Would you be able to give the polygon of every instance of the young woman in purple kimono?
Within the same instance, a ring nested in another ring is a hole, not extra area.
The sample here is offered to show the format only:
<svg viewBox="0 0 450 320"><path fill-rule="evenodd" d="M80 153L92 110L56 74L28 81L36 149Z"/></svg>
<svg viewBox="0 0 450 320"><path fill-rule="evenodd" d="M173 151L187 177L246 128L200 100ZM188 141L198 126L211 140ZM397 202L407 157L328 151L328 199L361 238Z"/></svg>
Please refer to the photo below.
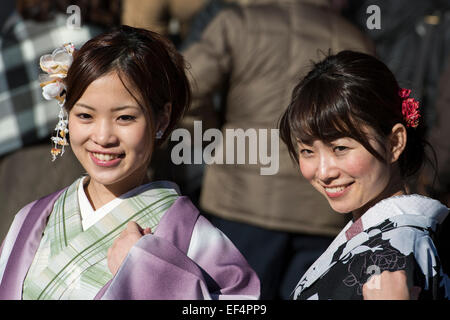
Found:
<svg viewBox="0 0 450 320"><path fill-rule="evenodd" d="M260 284L257 276L227 237L202 217L187 197L180 196L177 185L167 181L150 182L146 173L155 146L161 144L174 128L190 104L190 88L186 76L183 58L166 39L150 31L123 26L90 40L77 51L68 44L41 58L41 68L48 73L40 78L44 97L58 100L61 110L52 152L54 158L62 154L70 136L70 147L87 173L65 189L28 204L17 214L1 248L0 261L0 299L255 299L259 297Z"/></svg>
<svg viewBox="0 0 450 320"><path fill-rule="evenodd" d="M425 160L424 122L418 102L410 96L410 90L400 88L394 76L384 64L372 56L350 51L342 51L319 62L294 89L291 103L280 121L281 137L288 147L292 157L299 163L301 173L328 201L331 207L339 213L351 213L353 218L322 255L301 278L293 293L293 299L449 299L450 295L450 285L448 277L443 271L436 246L433 239L448 213L448 208L436 200L409 192L406 180L420 170Z"/></svg>

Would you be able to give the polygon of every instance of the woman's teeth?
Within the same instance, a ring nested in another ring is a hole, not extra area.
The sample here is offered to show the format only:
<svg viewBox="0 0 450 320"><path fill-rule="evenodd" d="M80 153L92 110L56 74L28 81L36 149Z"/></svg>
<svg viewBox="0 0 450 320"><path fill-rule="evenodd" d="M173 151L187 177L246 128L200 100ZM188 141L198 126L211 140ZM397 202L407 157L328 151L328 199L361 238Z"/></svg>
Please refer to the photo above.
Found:
<svg viewBox="0 0 450 320"><path fill-rule="evenodd" d="M347 186L341 186L339 187L329 188L325 188L325 191L329 193L335 193L343 191L346 187Z"/></svg>
<svg viewBox="0 0 450 320"><path fill-rule="evenodd" d="M93 153L94 157L102 161L110 161L115 159L119 157L119 155L107 154Z"/></svg>

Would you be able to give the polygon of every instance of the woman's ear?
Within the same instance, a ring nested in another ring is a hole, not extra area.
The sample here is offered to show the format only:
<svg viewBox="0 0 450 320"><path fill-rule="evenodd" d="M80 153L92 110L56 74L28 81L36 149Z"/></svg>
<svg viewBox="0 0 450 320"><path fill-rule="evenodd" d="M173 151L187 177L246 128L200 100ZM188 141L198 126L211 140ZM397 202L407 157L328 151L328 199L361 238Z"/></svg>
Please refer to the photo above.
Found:
<svg viewBox="0 0 450 320"><path fill-rule="evenodd" d="M407 140L407 131L404 125L399 123L398 123L393 126L393 127L391 132L389 141L390 143L390 156L391 154L390 162L393 163L397 161L404 150L406 146Z"/></svg>
<svg viewBox="0 0 450 320"><path fill-rule="evenodd" d="M172 106L169 102L165 104L163 109L161 113L159 114L158 119L156 130L156 132L162 132L163 135L165 132L170 122L171 116Z"/></svg>

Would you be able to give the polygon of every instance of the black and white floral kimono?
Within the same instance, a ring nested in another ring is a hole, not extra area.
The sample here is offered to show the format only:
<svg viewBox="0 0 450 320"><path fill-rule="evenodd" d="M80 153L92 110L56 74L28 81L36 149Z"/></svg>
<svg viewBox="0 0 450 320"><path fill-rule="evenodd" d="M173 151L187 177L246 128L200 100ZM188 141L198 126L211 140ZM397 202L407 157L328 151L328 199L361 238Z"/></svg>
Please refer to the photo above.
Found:
<svg viewBox="0 0 450 320"><path fill-rule="evenodd" d="M450 299L450 282L448 276L443 273L441 264L432 238L437 228L447 217L449 209L438 201L420 195L403 195L384 199L368 210L361 218L354 222L350 221L319 259L310 267L300 280L294 291L293 299L363 299L362 288L372 275L380 274L384 271L392 271L404 270L406 274L411 296L420 299ZM376 284L371 281L370 286Z"/></svg>

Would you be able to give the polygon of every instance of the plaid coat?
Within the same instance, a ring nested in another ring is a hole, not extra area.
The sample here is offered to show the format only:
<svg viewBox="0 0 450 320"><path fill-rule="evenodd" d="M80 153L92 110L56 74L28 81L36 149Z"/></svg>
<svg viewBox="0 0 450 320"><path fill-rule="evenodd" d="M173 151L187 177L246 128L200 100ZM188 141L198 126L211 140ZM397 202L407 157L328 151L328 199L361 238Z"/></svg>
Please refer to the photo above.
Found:
<svg viewBox="0 0 450 320"><path fill-rule="evenodd" d="M43 22L25 21L15 12L7 21L4 26L0 38L0 157L25 146L31 145L51 135L57 121L58 109L55 101L46 101L42 96L37 76L41 73L39 65L40 56L50 53L57 47L67 42L73 42L77 48L102 30L92 26L82 26L78 28L70 28L67 24L67 15L56 15L52 21Z"/></svg>

